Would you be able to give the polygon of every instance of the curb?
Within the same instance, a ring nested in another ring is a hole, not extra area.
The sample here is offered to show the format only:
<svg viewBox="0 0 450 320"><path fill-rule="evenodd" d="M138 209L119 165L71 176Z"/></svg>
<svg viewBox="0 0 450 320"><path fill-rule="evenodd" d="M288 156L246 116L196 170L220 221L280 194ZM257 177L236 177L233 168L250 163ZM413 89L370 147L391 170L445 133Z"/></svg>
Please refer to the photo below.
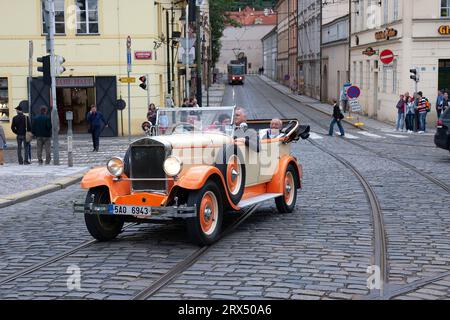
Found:
<svg viewBox="0 0 450 320"><path fill-rule="evenodd" d="M81 181L84 175L84 173L79 174L63 178L47 185L30 190L6 196L0 197L0 209L4 208L23 202L40 197L40 196L55 192L64 189Z"/></svg>

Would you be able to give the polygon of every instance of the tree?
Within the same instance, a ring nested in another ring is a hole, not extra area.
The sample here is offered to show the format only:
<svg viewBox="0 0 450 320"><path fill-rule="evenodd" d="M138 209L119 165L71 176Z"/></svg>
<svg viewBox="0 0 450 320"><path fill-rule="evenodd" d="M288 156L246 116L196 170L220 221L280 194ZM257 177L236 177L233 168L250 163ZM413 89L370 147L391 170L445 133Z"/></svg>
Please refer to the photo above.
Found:
<svg viewBox="0 0 450 320"><path fill-rule="evenodd" d="M225 27L229 25L236 26L240 25L234 20L228 17L225 12L231 11L236 4L236 1L224 0L210 0L210 18L212 37L211 41L212 49L212 64L215 66L220 56L221 46L221 40Z"/></svg>

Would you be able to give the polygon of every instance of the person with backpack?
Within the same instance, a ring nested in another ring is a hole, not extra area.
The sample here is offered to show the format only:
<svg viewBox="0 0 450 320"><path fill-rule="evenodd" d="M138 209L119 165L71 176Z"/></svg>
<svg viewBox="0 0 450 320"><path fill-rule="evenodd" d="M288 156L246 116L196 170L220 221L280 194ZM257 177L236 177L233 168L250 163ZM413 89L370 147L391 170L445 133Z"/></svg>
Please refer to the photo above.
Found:
<svg viewBox="0 0 450 320"><path fill-rule="evenodd" d="M333 117L330 125L329 136L333 136L334 130L334 126L337 124L340 131L341 137L345 137L345 132L343 127L342 124L342 120L344 119L344 115L343 115L339 106L336 100L333 100L334 105L333 106L333 113L332 117Z"/></svg>
<svg viewBox="0 0 450 320"><path fill-rule="evenodd" d="M47 106L41 106L40 111L40 115L36 117L33 121L32 128L32 134L36 137L37 143L37 154L39 166L43 164L43 150L45 150L46 161L46 165L49 165L51 161L51 145L52 129L51 118L47 114Z"/></svg>
<svg viewBox="0 0 450 320"><path fill-rule="evenodd" d="M416 108L419 114L419 134L422 134L426 132L426 117L428 113L431 109L431 105L429 101L426 97L424 97L422 92L418 92L418 103L417 108Z"/></svg>
<svg viewBox="0 0 450 320"><path fill-rule="evenodd" d="M24 115L22 106L15 107L17 114L12 120L11 129L14 134L16 134L17 138L18 150L17 148L18 161L20 165L29 165L31 164L28 150L30 143L32 139L31 128L31 122L28 116ZM22 145L24 150L24 158L22 155Z"/></svg>

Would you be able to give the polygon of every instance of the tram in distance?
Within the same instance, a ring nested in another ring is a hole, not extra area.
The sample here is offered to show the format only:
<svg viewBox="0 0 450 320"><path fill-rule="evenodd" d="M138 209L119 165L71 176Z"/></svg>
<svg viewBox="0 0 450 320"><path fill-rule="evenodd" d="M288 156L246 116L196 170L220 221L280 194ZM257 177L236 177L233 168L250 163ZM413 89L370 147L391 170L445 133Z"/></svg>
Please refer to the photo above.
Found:
<svg viewBox="0 0 450 320"><path fill-rule="evenodd" d="M245 80L245 65L243 64L228 64L228 81L230 85L236 84L240 84L243 85Z"/></svg>

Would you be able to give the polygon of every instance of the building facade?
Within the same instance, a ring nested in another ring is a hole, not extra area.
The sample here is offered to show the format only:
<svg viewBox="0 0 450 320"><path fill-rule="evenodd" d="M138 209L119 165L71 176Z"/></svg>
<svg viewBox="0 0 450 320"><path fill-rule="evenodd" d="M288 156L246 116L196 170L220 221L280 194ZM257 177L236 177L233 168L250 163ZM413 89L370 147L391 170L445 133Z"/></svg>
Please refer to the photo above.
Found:
<svg viewBox="0 0 450 320"><path fill-rule="evenodd" d="M289 26L288 30L289 36L288 43L289 51L288 55L289 65L288 72L289 80L289 84L290 88L294 91L298 91L298 73L297 75L298 69L297 59L298 57L298 42L297 38L298 34L298 29L297 27L298 23L298 19L297 10L298 0L289 0L288 4L288 8L289 16L288 14Z"/></svg>
<svg viewBox="0 0 450 320"><path fill-rule="evenodd" d="M277 13L277 31L278 35L277 44L277 62L276 66L277 72L277 80L288 87L290 83L289 68L289 6L290 0L279 0L276 4L275 9Z"/></svg>
<svg viewBox="0 0 450 320"><path fill-rule="evenodd" d="M330 103L335 99L339 101L340 92L345 83L349 81L349 18L348 11L349 7L347 3L337 2L331 2L323 6L322 11L321 61L321 101Z"/></svg>
<svg viewBox="0 0 450 320"><path fill-rule="evenodd" d="M66 70L61 77L57 78L57 101L62 133L66 129L65 112L71 110L74 114L74 133L88 133L88 127L85 117L90 105L96 104L103 113L109 125L102 134L108 136L115 136L128 133L128 108L122 114L116 108L117 99L128 101L127 85L119 82L119 78L127 76L127 37L131 36L132 65L131 77L139 78L144 75L148 75L147 83L150 87L150 100L160 106L164 106L169 89L176 103L182 96L184 87L178 87L178 71L176 65L171 64L171 70L167 70L167 61L174 61L171 55L168 60L166 47L173 45L168 39L172 31L181 31L182 25L179 19L182 10L178 5L163 4L151 1L135 0L131 6L128 0L55 0L56 20L55 53L64 57ZM42 5L40 0L20 0L12 2L0 0L0 4L5 13L0 21L0 41L2 49L0 53L0 118L9 138L13 136L10 130L10 122L15 113L14 108L23 100L28 100L29 50L29 41L33 42L31 94L31 113L36 115L41 105L49 106L50 90L37 72L38 65L36 58L46 55L46 46ZM146 119L147 105L147 91L140 88L138 82L131 84L131 106L126 107L131 109L131 134L140 134L142 121ZM166 16L170 16L169 31L166 27ZM20 24L16 20L19 13L21 18Z"/></svg>
<svg viewBox="0 0 450 320"><path fill-rule="evenodd" d="M410 79L410 69L416 68L419 72L420 81L418 85L418 90L423 92L433 105L431 114L427 117L430 124L435 123L436 115L434 108L438 89L450 89L450 0L390 0L376 1L360 0L359 3L353 3L352 13L351 40L351 81L362 89L360 101L364 111L368 115L383 121L394 121L397 115L396 104L400 94L407 92L412 94L415 90L415 82ZM391 50L394 55L393 63L383 64L380 59L380 53L385 50Z"/></svg>
<svg viewBox="0 0 450 320"><path fill-rule="evenodd" d="M225 28L221 42L222 46L219 60L216 66L221 73L227 73L227 65L233 60L237 60L239 56L245 56L247 61L247 73L257 73L259 69L263 66L263 48L261 40L268 32L274 28L276 21L276 14L272 12L257 11L252 8L247 7L239 12L228 12L229 18L234 20L240 24L240 27L229 26Z"/></svg>
<svg viewBox="0 0 450 320"><path fill-rule="evenodd" d="M263 52L263 61L264 75L265 75L273 80L276 80L277 74L276 64L277 58L277 31L275 26L267 35L262 38Z"/></svg>
<svg viewBox="0 0 450 320"><path fill-rule="evenodd" d="M321 16L322 12L322 0L298 0L298 83L299 93L313 98L320 99L321 95L321 28L322 20Z"/></svg>

